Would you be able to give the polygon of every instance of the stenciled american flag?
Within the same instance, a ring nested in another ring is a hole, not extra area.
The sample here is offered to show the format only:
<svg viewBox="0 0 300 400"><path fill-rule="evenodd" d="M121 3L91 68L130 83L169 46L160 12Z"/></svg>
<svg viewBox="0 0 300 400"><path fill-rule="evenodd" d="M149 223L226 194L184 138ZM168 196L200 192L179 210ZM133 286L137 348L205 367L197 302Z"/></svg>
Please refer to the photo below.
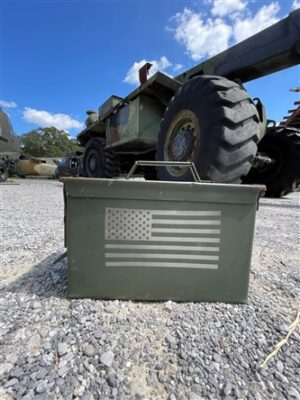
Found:
<svg viewBox="0 0 300 400"><path fill-rule="evenodd" d="M221 226L221 211L193 211L171 210L153 210L118 208L105 208L105 267L158 267L212 269L218 269Z"/></svg>

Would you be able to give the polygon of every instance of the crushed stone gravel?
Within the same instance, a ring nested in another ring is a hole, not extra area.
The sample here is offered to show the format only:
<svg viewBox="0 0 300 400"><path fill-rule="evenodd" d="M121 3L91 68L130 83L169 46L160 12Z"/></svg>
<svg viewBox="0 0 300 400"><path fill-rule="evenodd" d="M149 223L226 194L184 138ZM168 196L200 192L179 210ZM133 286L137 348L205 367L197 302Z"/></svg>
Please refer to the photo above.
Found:
<svg viewBox="0 0 300 400"><path fill-rule="evenodd" d="M69 300L66 296L66 260L52 264L64 252L62 183L51 180L16 180L14 184L0 186L0 399L82 399L86 400L115 399L145 400L152 399L184 400L243 399L255 400L266 399L300 399L300 340L299 329L292 334L287 345L270 361L266 370L258 366L286 334L290 323L294 320L299 302L299 193L294 193L282 199L261 199L256 226L250 280L249 303L245 305L214 303L134 302L129 301Z"/></svg>

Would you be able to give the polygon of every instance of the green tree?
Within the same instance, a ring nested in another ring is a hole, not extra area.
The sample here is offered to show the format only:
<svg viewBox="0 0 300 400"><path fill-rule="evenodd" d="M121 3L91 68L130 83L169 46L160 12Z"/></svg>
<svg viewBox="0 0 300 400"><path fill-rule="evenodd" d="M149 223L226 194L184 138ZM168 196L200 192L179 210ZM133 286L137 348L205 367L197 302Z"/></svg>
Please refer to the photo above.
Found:
<svg viewBox="0 0 300 400"><path fill-rule="evenodd" d="M78 150L82 150L77 143L75 139L71 138L65 131L56 129L55 127L48 127L46 128L40 128L36 129L24 134L20 136L20 141L22 149L22 154L26 156L41 157L62 157L66 153L73 152Z"/></svg>

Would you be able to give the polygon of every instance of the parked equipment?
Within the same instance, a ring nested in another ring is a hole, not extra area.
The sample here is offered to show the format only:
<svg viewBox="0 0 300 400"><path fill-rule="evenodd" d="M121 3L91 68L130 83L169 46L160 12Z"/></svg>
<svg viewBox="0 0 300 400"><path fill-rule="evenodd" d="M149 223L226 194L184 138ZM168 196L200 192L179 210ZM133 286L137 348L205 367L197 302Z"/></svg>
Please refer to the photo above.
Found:
<svg viewBox="0 0 300 400"><path fill-rule="evenodd" d="M57 165L56 172L55 170L56 175L58 178L66 176L72 176L74 177L83 175L82 166L82 159L83 153L80 151L75 151L77 152L67 153Z"/></svg>
<svg viewBox="0 0 300 400"><path fill-rule="evenodd" d="M128 170L134 161L141 158L149 160L194 162L202 179L223 183L238 183L252 170L274 163L272 156L265 156L259 145L266 133L271 133L265 141L277 141L268 126L263 104L257 99L252 100L242 84L246 82L298 64L300 60L300 10L296 10L283 20L174 78L159 72L147 79L151 64L147 63L140 71L140 86L124 98L112 96L100 107L98 113L89 110L85 128L78 136L79 143L85 147L83 159L83 172L86 177L112 178ZM156 167L145 173L145 178L173 181L190 181L192 177L188 167ZM286 173L283 179L276 179L277 189L269 191L271 195L279 196L293 190L294 186L286 183ZM283 141L290 141L289 131L284 131L280 137ZM296 161L299 166L299 156ZM281 170L276 174L281 176Z"/></svg>
<svg viewBox="0 0 300 400"><path fill-rule="evenodd" d="M10 175L16 175L21 177L32 176L55 177L56 164L51 164L40 158L21 156L21 149L19 139L15 133L8 115L0 108L0 182L5 182Z"/></svg>
<svg viewBox="0 0 300 400"><path fill-rule="evenodd" d="M14 131L10 121L6 113L0 108L0 182L5 182L8 177L10 169L14 167L18 160L20 155L20 147L19 140Z"/></svg>
<svg viewBox="0 0 300 400"><path fill-rule="evenodd" d="M281 197L295 190L300 185L300 102L295 100L294 104L296 108L289 110L288 114L280 124L276 126L275 123L267 128L266 134L258 144L258 153L263 157L268 159L268 162L260 162L258 157L255 159L257 164L253 166L247 176L243 177L243 182L248 183L263 183L267 186L266 196L271 197ZM300 92L300 87L290 91Z"/></svg>

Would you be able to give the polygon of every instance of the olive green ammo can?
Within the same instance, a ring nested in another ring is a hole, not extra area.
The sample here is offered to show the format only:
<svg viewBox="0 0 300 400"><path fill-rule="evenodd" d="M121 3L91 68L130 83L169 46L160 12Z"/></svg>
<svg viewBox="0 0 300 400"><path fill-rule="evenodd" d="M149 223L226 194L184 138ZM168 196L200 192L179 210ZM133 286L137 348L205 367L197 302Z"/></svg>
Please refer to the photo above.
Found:
<svg viewBox="0 0 300 400"><path fill-rule="evenodd" d="M225 184L107 179L64 178L65 204L66 215L65 226L65 235L68 258L68 297L79 298L85 297L107 299L200 301L238 302L245 303L247 299L249 277L256 209L263 186L230 185Z"/></svg>

